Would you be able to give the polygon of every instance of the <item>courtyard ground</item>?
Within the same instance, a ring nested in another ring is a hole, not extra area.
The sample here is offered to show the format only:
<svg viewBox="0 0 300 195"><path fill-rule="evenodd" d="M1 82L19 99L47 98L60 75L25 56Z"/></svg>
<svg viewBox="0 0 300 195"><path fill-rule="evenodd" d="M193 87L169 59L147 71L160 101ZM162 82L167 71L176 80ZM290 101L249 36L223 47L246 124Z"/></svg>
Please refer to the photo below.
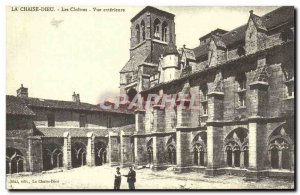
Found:
<svg viewBox="0 0 300 195"><path fill-rule="evenodd" d="M198 173L186 173L176 174L169 170L154 172L149 169L143 169L139 170L136 170L137 176L136 189L294 189L294 181L289 181L269 179L265 179L258 182L245 182L242 177L225 175L212 178L208 178L204 177L204 174ZM85 167L75 168L70 170L58 171L58 170L50 172L31 175L15 175L7 176L7 188L10 189L113 189L114 174L115 168L107 166L90 167L84 166ZM121 189L128 189L126 178L122 177ZM129 168L120 169L122 174L127 174Z"/></svg>

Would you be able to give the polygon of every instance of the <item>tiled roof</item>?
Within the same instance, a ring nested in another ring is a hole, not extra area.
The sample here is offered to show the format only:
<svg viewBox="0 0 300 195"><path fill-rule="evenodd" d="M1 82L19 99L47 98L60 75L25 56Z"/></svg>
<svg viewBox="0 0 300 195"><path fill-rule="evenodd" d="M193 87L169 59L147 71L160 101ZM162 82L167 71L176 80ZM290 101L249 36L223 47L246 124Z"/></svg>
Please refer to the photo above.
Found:
<svg viewBox="0 0 300 195"><path fill-rule="evenodd" d="M34 113L28 108L32 107L47 108L59 109L78 110L87 111L106 112L113 113L132 114L133 112L134 111L119 107L118 109L104 109L99 106L100 105L95 105L87 103L79 102L67 101L57 100L53 100L37 98L21 98L13 96L7 96L7 114L12 114L15 112L26 114L26 113L30 114L30 110L34 116Z"/></svg>
<svg viewBox="0 0 300 195"><path fill-rule="evenodd" d="M46 137L63 137L63 136L65 132L69 132L71 137L87 137L87 133L92 132L93 132L95 136L103 137L108 136L109 129L97 129L79 128L67 128L49 127L37 127L37 129L35 129L35 134L38 135Z"/></svg>
<svg viewBox="0 0 300 195"><path fill-rule="evenodd" d="M23 101L30 107L34 107L53 108L60 108L77 110L81 110L96 111L99 109L94 105L86 103L69 101L55 100L44 99L38 98L22 98Z"/></svg>
<svg viewBox="0 0 300 195"><path fill-rule="evenodd" d="M37 135L44 137L63 137L63 136L65 132L69 132L70 136L73 137L87 137L87 133L92 132L93 132L96 137L105 137L109 135L109 132L113 132L119 134L121 130L122 131L127 135L132 135L135 131L135 124L131 124L133 125L128 125L124 126L111 128L109 129L105 128L101 129L89 128L71 128L73 127L68 128L50 127L38 127L34 130L34 134Z"/></svg>
<svg viewBox="0 0 300 195"><path fill-rule="evenodd" d="M146 56L141 53L136 53L136 54L132 56L129 60L121 70L120 72L127 72L136 71L138 70L138 66L142 64L147 58L149 56Z"/></svg>
<svg viewBox="0 0 300 195"><path fill-rule="evenodd" d="M7 95L6 98L6 114L19 115L26 115L33 116L36 114L31 110L26 106L26 105L20 98L13 96Z"/></svg>
<svg viewBox="0 0 300 195"><path fill-rule="evenodd" d="M208 53L208 46L206 45L201 45L193 49L195 57L197 58L202 56Z"/></svg>
<svg viewBox="0 0 300 195"><path fill-rule="evenodd" d="M255 18L261 20L261 25L259 25L260 28L269 30L284 23L288 21L294 20L294 7L292 6L284 6L277 9L262 16L263 17L256 16L253 14ZM239 42L244 41L245 37L245 32L247 28L247 24L245 24L232 30L228 32L221 36L221 39L227 47L235 43ZM201 45L193 49L195 54L196 59L197 58L207 53L209 51L208 50L205 45Z"/></svg>

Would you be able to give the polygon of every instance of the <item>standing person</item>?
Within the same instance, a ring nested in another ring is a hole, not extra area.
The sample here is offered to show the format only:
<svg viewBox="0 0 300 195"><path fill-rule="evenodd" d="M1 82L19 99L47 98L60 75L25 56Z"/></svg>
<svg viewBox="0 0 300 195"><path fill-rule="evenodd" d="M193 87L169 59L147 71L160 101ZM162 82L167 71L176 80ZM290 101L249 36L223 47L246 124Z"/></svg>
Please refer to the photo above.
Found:
<svg viewBox="0 0 300 195"><path fill-rule="evenodd" d="M126 177L127 177L128 186L130 190L134 190L135 188L136 177L136 173L133 169L132 166L129 166L129 171L128 175L122 175Z"/></svg>
<svg viewBox="0 0 300 195"><path fill-rule="evenodd" d="M120 188L121 180L121 176L120 167L117 167L116 170L114 184L114 190L119 190Z"/></svg>

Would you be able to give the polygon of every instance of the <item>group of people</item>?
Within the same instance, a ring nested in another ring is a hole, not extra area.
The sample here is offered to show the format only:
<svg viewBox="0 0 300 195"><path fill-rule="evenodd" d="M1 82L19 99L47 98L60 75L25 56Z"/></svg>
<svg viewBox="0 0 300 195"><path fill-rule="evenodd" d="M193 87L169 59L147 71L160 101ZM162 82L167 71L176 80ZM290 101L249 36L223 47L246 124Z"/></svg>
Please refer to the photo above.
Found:
<svg viewBox="0 0 300 195"><path fill-rule="evenodd" d="M129 166L129 171L127 175L121 175L120 168L121 167L117 167L116 170L114 184L114 190L118 190L120 189L121 181L121 176L127 177L127 179L129 190L134 190L135 188L136 176L136 172L134 171L132 166Z"/></svg>

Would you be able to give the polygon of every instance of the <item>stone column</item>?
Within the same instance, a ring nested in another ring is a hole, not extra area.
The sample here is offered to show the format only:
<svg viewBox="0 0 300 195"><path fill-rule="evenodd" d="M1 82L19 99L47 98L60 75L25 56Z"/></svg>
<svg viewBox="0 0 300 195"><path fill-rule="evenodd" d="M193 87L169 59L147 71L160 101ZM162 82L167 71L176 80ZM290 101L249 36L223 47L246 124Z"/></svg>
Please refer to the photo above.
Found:
<svg viewBox="0 0 300 195"><path fill-rule="evenodd" d="M157 105L153 106L153 132L164 132L165 130L165 108L160 106L161 105Z"/></svg>
<svg viewBox="0 0 300 195"><path fill-rule="evenodd" d="M246 180L252 180L257 181L262 177L263 171L267 169L269 165L268 152L267 122L264 119L266 112L266 104L268 96L267 90L269 85L265 82L257 81L250 84L249 83L250 89L249 95L250 99L250 112L251 116L249 118L249 167L246 173Z"/></svg>
<svg viewBox="0 0 300 195"><path fill-rule="evenodd" d="M118 166L120 161L120 150L119 145L120 145L118 141L119 135L117 133L109 132L109 143L108 141L109 147L109 160L110 166Z"/></svg>
<svg viewBox="0 0 300 195"><path fill-rule="evenodd" d="M192 166L193 162L192 164L193 156L192 158L193 152L191 147L192 137L192 132L186 131L185 130L187 129L183 128L177 128L176 133L176 158L177 164L175 170L175 172L186 172L190 171L190 168L188 167Z"/></svg>
<svg viewBox="0 0 300 195"><path fill-rule="evenodd" d="M235 165L235 152L232 152L232 166L234 169Z"/></svg>
<svg viewBox="0 0 300 195"><path fill-rule="evenodd" d="M198 166L202 165L201 164L201 155L199 154L201 154L199 150L198 152Z"/></svg>
<svg viewBox="0 0 300 195"><path fill-rule="evenodd" d="M86 161L88 166L95 166L95 152L94 143L95 137L93 133L94 132L90 132L88 133L87 134L87 138L88 140L86 154Z"/></svg>
<svg viewBox="0 0 300 195"><path fill-rule="evenodd" d="M243 169L244 167L244 151L241 151L240 154L240 168Z"/></svg>
<svg viewBox="0 0 300 195"><path fill-rule="evenodd" d="M207 132L207 167L205 173L208 176L213 176L224 173L224 172L225 171L220 169L224 167L224 156L223 143L224 139L223 134L223 122L222 124L223 116L223 104L224 94L225 93L216 91L217 92L210 92L208 95L208 109Z"/></svg>
<svg viewBox="0 0 300 195"><path fill-rule="evenodd" d="M157 170L159 165L157 155L158 150L157 147L157 137L155 136L152 137L153 143L153 147L152 145L153 149L153 159L152 157L153 164L153 169L156 170Z"/></svg>
<svg viewBox="0 0 300 195"><path fill-rule="evenodd" d="M144 119L145 117L145 110L139 109L138 108L135 112L135 119L136 130L133 136L134 136L134 145L135 165L140 165L142 166L147 164L147 153L145 131Z"/></svg>
<svg viewBox="0 0 300 195"><path fill-rule="evenodd" d="M225 149L224 154L224 166L229 167L229 165L227 161L227 151Z"/></svg>
<svg viewBox="0 0 300 195"><path fill-rule="evenodd" d="M120 160L121 164L122 167L126 167L133 164L133 157L131 145L131 140L130 135L126 135L123 130L122 132L121 130L120 135L120 150L121 156Z"/></svg>
<svg viewBox="0 0 300 195"><path fill-rule="evenodd" d="M282 169L282 150L279 150L278 152L279 162L278 160L278 165L279 169Z"/></svg>
<svg viewBox="0 0 300 195"><path fill-rule="evenodd" d="M294 171L294 147L293 145L290 151L290 167L291 165L290 170L293 171Z"/></svg>
<svg viewBox="0 0 300 195"><path fill-rule="evenodd" d="M189 108L190 100L188 99L183 99L181 100L180 101L180 105L177 106L177 117L176 138L176 158L177 166L176 164L175 172L185 172L190 171L190 166L194 165L193 164L193 150L191 146L192 138L192 133L189 129L191 128L191 111Z"/></svg>
<svg viewBox="0 0 300 195"><path fill-rule="evenodd" d="M27 159L25 155L24 157L26 158L23 160L28 160L29 167L23 170L25 172L29 169L30 172L41 172L43 169L43 164L42 149L43 151L42 144L42 139L39 137L28 137L28 151L27 155L28 157Z"/></svg>
<svg viewBox="0 0 300 195"><path fill-rule="evenodd" d="M204 152L204 166L207 166L207 152Z"/></svg>
<svg viewBox="0 0 300 195"><path fill-rule="evenodd" d="M70 132L65 132L63 135L64 139L63 154L63 165L65 169L71 169L72 167L71 149L71 137L69 133Z"/></svg>
<svg viewBox="0 0 300 195"><path fill-rule="evenodd" d="M120 161L121 167L124 167L124 162L125 164L126 157L124 156L126 152L125 151L124 140L123 135L124 137L124 132L122 131L120 131Z"/></svg>

